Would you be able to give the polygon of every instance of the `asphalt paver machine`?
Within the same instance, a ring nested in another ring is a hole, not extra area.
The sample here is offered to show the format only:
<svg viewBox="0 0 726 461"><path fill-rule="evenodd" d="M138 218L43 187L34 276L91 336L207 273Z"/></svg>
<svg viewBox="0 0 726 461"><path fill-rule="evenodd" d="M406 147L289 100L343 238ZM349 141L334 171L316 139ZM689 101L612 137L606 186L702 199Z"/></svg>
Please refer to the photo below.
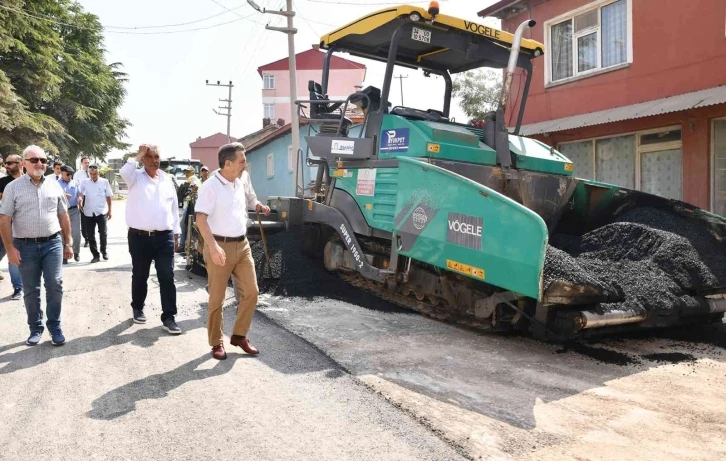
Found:
<svg viewBox="0 0 726 461"><path fill-rule="evenodd" d="M572 337L597 332L665 326L691 321L720 321L726 306L723 285L692 290L694 302L658 315L631 308L603 309L605 303L613 304L618 296L590 284L559 280L545 285L546 260L551 237L557 234L577 236L615 221L624 211L647 207L681 214L710 232L718 251L724 251L726 220L684 203L613 185L573 177L573 163L554 148L519 134L535 61L545 53L543 44L521 37L534 21L523 22L514 34L439 13L436 1L428 8L403 5L375 11L321 37L320 48L327 51L321 81L308 83L309 99L297 101L301 116L316 132L305 137L308 146L307 163L318 167L311 197L272 197L267 201L286 228L302 230L302 252L324 259L325 266L359 288L376 293L379 297L442 319L451 319L489 330L521 330L542 338ZM503 69L504 83L498 108L488 114L481 125L451 120L452 75L479 68ZM370 86L339 101L326 96L331 77L330 62L336 52L386 63L381 89ZM390 105L394 66L422 70L426 76L438 76L444 83L442 111ZM505 125L505 112L516 69L526 75L513 130ZM354 104L366 114L357 134L346 112Z"/></svg>

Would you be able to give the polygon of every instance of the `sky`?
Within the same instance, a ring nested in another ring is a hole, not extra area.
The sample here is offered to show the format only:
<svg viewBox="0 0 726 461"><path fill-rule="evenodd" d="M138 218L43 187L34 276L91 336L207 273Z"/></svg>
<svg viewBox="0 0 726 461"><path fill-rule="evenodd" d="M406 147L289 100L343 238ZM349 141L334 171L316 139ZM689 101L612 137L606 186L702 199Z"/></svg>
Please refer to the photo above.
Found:
<svg viewBox="0 0 726 461"><path fill-rule="evenodd" d="M261 66L288 56L287 34L266 30L265 25L284 26L285 17L257 12L243 0L78 0L86 10L98 16L104 28L107 63L120 62L128 80L125 86L128 93L119 114L131 122L125 140L135 150L140 143L158 144L163 157L190 158L189 144L198 138L226 132L227 118L213 112L229 94L226 87L206 86L205 81L233 82L231 132L232 137L241 137L262 128L262 80L256 69ZM294 0L295 49L296 54L309 49L325 34L359 17L394 4L383 0ZM425 78L421 71L396 68L395 75L404 75L404 101L408 100L408 106L442 109L444 83L441 78ZM499 28L499 20L479 18L476 13L497 0L440 0L441 13L459 17ZM382 86L385 64L340 54L345 58L364 63L368 68L364 85ZM269 9L282 9L286 0L256 0L257 5ZM454 100L451 115L460 121L467 119ZM397 84L391 91L392 104L400 104L400 88ZM114 150L107 157L120 158L124 152ZM407 2L425 7L428 2ZM306 99L308 95L299 93L297 98Z"/></svg>

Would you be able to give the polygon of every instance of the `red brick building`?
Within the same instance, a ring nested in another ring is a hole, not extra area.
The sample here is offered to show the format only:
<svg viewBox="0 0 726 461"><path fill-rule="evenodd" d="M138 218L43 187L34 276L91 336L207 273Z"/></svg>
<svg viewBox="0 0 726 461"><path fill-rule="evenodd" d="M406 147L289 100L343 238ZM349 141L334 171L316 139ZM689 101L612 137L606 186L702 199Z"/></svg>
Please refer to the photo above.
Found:
<svg viewBox="0 0 726 461"><path fill-rule="evenodd" d="M521 22L533 18L538 24L524 35L545 44L545 55L536 61L521 132L554 146L574 162L577 176L616 184L682 200L726 216L726 0L502 0L479 12L482 17L494 16L502 19L502 29L513 32ZM516 91L523 86L524 78L515 78L507 118L519 110L520 96Z"/></svg>

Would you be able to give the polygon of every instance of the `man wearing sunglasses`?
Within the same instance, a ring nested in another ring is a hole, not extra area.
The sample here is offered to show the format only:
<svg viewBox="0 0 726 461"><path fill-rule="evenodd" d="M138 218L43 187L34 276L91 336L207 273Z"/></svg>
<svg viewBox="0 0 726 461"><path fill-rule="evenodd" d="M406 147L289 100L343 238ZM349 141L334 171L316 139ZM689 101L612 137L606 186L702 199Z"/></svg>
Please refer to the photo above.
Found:
<svg viewBox="0 0 726 461"><path fill-rule="evenodd" d="M22 158L18 155L10 155L4 163L8 175L0 178L0 202L1 204L3 193L9 183L22 176L21 166ZM22 298L22 283L18 266L10 263L8 268L13 288L13 292L11 296L11 300L18 300ZM6 254L5 248L0 238L0 260L2 260Z"/></svg>
<svg viewBox="0 0 726 461"><path fill-rule="evenodd" d="M58 346L66 343L61 327L61 309L63 293L62 282L62 259L72 257L71 225L68 213L68 203L61 187L53 177L44 177L48 159L42 148L33 145L26 148L23 153L27 173L9 184L5 189L0 207L0 232L10 263L18 265L25 293L24 298L30 332L26 344L33 346L39 343L44 331L42 320L44 314L41 308L40 285L43 276L46 294L47 326L50 333L52 344Z"/></svg>

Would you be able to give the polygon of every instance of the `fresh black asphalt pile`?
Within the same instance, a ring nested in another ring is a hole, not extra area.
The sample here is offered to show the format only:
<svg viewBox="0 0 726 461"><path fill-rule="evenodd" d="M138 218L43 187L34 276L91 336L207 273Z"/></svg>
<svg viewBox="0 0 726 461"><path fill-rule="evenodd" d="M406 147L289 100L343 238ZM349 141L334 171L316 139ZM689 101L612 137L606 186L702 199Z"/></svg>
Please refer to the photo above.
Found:
<svg viewBox="0 0 726 461"><path fill-rule="evenodd" d="M698 303L694 296L697 292L726 286L726 244L724 240L723 223L714 223L711 228L703 222L686 218L669 211L650 208L641 208L625 213L613 223L594 230L579 238L553 239L553 243L561 248L548 247L544 271L544 290L557 280L592 286L602 291L610 302L600 304L597 310L606 311L624 309L640 312L653 312L666 313L674 309L685 310L698 308Z"/></svg>

